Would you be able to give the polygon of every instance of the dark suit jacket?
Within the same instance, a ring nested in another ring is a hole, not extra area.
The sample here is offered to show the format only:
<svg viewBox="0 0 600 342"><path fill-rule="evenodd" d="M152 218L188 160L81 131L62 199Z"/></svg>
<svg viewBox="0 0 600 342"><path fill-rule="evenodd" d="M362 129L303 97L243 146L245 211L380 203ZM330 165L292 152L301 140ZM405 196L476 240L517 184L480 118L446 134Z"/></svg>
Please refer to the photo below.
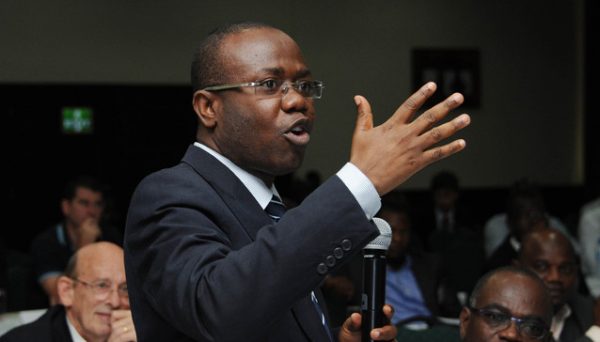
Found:
<svg viewBox="0 0 600 342"><path fill-rule="evenodd" d="M560 336L560 342L568 342L575 341L577 342L592 341L591 339L585 336L586 331L594 324L593 307L594 303L592 297L585 297L576 293L574 296L568 303L572 311L571 316L566 321Z"/></svg>
<svg viewBox="0 0 600 342"><path fill-rule="evenodd" d="M510 242L511 234L505 238L502 244L498 246L486 261L483 268L483 273L485 273L503 266L509 266L513 264L513 260L518 257L518 251L515 250Z"/></svg>
<svg viewBox="0 0 600 342"><path fill-rule="evenodd" d="M442 283L442 277L441 262L436 256L429 254L418 252L420 253L411 253L412 264L411 265L411 270L416 280L424 300L426 306L430 311L434 317L438 316L440 312L438 297L438 290Z"/></svg>
<svg viewBox="0 0 600 342"><path fill-rule="evenodd" d="M48 342L73 342L67 325L64 307L60 305L57 305L50 308L39 318L35 321L12 329L0 338L0 342L20 342L25 341Z"/></svg>
<svg viewBox="0 0 600 342"><path fill-rule="evenodd" d="M174 167L154 173L142 181L134 193L128 215L125 237L125 263L132 310L139 341L328 341L327 337L309 295L323 280L327 273L336 269L378 234L376 227L369 221L351 193L338 177L332 177L305 199L301 205L288 211L277 224L273 223L242 183L223 165L208 153L194 146L190 146L181 163ZM342 251L341 259L331 257Z"/></svg>

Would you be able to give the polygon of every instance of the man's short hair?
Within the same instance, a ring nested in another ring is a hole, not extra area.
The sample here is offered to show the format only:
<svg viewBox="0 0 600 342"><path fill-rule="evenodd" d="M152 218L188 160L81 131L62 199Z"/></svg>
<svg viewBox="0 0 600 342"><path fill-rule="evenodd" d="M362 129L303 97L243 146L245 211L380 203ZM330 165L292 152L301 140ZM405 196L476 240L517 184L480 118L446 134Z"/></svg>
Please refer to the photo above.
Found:
<svg viewBox="0 0 600 342"><path fill-rule="evenodd" d="M510 266L505 266L492 270L485 274L479 279L474 288L469 299L469 306L475 307L483 289L487 284L490 279L495 275L499 273L510 273L524 276L531 279L539 284L540 288L545 288L545 285L543 281L537 274L530 270L522 267ZM549 296L547 301L551 302L550 301ZM547 297L548 295L546 292L545 294Z"/></svg>
<svg viewBox="0 0 600 342"><path fill-rule="evenodd" d="M449 171L441 171L435 175L432 179L431 184L431 190L435 192L435 191L443 189L447 189L459 192L459 181L455 174Z"/></svg>
<svg viewBox="0 0 600 342"><path fill-rule="evenodd" d="M75 197L78 188L84 188L89 189L95 192L100 192L98 193L104 194L105 190L103 185L96 179L90 176L80 176L68 182L64 190L62 199L71 200Z"/></svg>
<svg viewBox="0 0 600 342"><path fill-rule="evenodd" d="M245 30L259 28L273 28L272 26L258 22L242 22L240 23L228 24L217 28L210 32L208 36L202 41L193 56L191 67L191 83L194 92L210 86L229 82L228 77L224 72L223 59L221 52L221 46L224 39L229 35L239 33Z"/></svg>
<svg viewBox="0 0 600 342"><path fill-rule="evenodd" d="M527 179L521 179L514 183L511 187L507 201L507 216L511 219L516 219L522 215L528 210L533 209L540 213L544 213L545 207L542 193L537 185Z"/></svg>

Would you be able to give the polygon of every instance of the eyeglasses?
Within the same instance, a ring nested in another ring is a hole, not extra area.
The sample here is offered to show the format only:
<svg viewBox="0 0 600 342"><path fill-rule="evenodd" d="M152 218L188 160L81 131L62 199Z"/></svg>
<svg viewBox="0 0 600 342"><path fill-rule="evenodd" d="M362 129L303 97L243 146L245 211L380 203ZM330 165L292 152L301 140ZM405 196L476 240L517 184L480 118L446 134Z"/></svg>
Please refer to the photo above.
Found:
<svg viewBox="0 0 600 342"><path fill-rule="evenodd" d="M496 329L497 331L505 329L509 327L512 321L514 321L518 331L526 337L537 340L541 340L548 336L549 332L549 327L544 322L539 319L533 318L518 318L497 310L489 309L481 309L469 307L469 310L482 317L485 322L491 327Z"/></svg>
<svg viewBox="0 0 600 342"><path fill-rule="evenodd" d="M202 89L208 91L219 91L245 87L253 87L256 95L265 96L282 96L286 94L290 88L294 88L294 90L304 97L316 99L321 99L324 86L323 82L319 81L298 80L293 82L285 81L278 79L267 79L265 80L252 82L229 84L210 86Z"/></svg>
<svg viewBox="0 0 600 342"><path fill-rule="evenodd" d="M108 280L100 280L92 282L88 282L81 280L77 278L70 278L74 281L82 284L89 288L91 288L94 294L99 298L105 298L112 292L113 288L113 283ZM123 283L117 287L117 292L120 297L124 299L128 299L128 291L127 284Z"/></svg>

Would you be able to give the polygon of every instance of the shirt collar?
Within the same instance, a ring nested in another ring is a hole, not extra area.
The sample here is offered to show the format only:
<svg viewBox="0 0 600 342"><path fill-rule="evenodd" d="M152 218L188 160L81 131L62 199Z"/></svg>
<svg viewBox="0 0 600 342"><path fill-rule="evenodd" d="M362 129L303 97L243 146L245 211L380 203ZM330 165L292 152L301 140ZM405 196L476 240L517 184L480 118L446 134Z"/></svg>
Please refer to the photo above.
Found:
<svg viewBox="0 0 600 342"><path fill-rule="evenodd" d="M513 249L517 252L519 251L521 247L521 243L513 236L511 234L509 241Z"/></svg>
<svg viewBox="0 0 600 342"><path fill-rule="evenodd" d="M230 170L244 185L260 205L262 209L266 208L272 198L273 194L275 194L280 197L274 185L272 185L270 189L262 180L236 165L230 160L209 147L199 142L195 142L194 146L198 147L210 154L218 160Z"/></svg>
<svg viewBox="0 0 600 342"><path fill-rule="evenodd" d="M73 341L74 342L86 342L85 340L78 332L72 324L69 319L67 315L65 313L65 317L69 332Z"/></svg>
<svg viewBox="0 0 600 342"><path fill-rule="evenodd" d="M569 305L565 303L554 315L552 320L551 329L552 334L555 340L558 341L563 330L566 320L572 315L572 311Z"/></svg>

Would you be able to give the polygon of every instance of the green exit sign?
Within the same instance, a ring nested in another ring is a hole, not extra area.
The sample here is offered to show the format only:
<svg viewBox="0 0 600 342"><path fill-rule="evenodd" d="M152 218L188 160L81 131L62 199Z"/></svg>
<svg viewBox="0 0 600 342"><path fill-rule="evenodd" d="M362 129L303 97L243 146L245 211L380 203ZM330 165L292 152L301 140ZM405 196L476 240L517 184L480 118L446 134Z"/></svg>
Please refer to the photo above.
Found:
<svg viewBox="0 0 600 342"><path fill-rule="evenodd" d="M88 107L63 107L62 110L62 129L63 133L68 134L89 134L93 133L93 110Z"/></svg>

